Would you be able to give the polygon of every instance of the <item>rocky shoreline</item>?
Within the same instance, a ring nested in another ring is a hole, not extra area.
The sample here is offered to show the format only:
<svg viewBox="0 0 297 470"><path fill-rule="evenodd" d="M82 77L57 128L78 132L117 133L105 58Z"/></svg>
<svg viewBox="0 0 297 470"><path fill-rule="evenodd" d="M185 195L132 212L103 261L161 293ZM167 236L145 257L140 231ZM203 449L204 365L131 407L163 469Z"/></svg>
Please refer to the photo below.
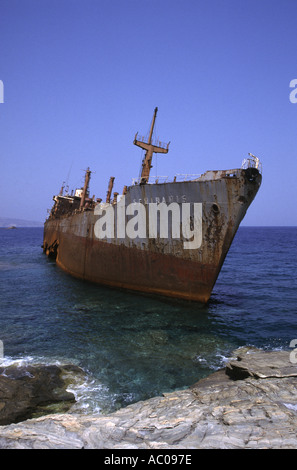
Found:
<svg viewBox="0 0 297 470"><path fill-rule="evenodd" d="M80 448L91 449L272 449L297 448L297 365L290 361L290 351L266 352L249 348L240 348L224 369L214 373L185 390L181 390L134 404L108 415L93 416L69 412L56 413L0 426L0 449L76 449ZM73 397L61 391L62 384L60 381L53 392L54 397L62 398L63 403L72 401ZM0 421L4 411L3 387L0 381ZM27 388L31 380L28 375ZM45 380L41 373L41 381Z"/></svg>

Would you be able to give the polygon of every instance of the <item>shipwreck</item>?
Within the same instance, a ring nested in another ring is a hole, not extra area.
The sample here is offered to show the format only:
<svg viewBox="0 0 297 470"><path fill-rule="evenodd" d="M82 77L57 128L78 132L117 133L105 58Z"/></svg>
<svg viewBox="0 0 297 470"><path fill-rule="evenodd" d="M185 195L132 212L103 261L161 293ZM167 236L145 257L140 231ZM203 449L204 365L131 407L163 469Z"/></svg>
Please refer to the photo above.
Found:
<svg viewBox="0 0 297 470"><path fill-rule="evenodd" d="M172 178L152 178L150 172L154 153L168 153L170 144L152 140L157 112L155 107L148 139L135 135L134 144L145 151L139 177L123 188L121 194L113 191L114 177L109 178L106 199L90 197L89 187L91 175L89 167L85 173L84 186L70 193L62 188L54 198L54 204L44 225L43 251L48 255L55 258L57 265L71 275L89 282L135 291L196 301L204 303L208 301L226 256L239 226L260 187L262 178L261 164L258 158L250 153L239 169L208 171L201 175L187 176L177 175Z"/></svg>

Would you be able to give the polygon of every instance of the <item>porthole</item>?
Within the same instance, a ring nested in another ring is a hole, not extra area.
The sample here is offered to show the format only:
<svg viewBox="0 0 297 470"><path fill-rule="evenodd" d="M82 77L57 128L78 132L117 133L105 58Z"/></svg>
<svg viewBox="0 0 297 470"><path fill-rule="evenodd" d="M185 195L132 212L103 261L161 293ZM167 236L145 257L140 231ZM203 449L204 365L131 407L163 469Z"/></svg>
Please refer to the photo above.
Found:
<svg viewBox="0 0 297 470"><path fill-rule="evenodd" d="M215 214L218 214L220 211L218 205L214 203L212 206L212 209Z"/></svg>

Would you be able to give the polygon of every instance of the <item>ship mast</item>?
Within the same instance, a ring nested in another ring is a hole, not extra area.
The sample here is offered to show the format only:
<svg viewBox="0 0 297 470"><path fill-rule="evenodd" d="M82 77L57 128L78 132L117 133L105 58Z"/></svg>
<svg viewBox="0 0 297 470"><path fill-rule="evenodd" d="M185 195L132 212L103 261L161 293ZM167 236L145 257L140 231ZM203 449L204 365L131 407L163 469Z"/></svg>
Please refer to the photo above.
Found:
<svg viewBox="0 0 297 470"><path fill-rule="evenodd" d="M150 173L150 169L152 168L152 161L153 153L166 153L168 152L170 141L166 146L160 142L157 143L160 145L154 145L152 142L152 137L158 108L156 106L154 113L151 125L148 142L145 142L143 137L142 141L137 139L138 133L136 133L135 138L133 143L137 146L141 147L142 149L146 150L145 156L142 163L142 169L141 173L140 184L144 184L148 182Z"/></svg>
<svg viewBox="0 0 297 470"><path fill-rule="evenodd" d="M110 203L110 200L113 187L115 177L110 177L107 193L106 200L107 203Z"/></svg>
<svg viewBox="0 0 297 470"><path fill-rule="evenodd" d="M86 171L85 178L84 186L82 195L81 197L80 208L81 210L84 206L85 200L88 193L89 184L91 172L89 168L89 166Z"/></svg>

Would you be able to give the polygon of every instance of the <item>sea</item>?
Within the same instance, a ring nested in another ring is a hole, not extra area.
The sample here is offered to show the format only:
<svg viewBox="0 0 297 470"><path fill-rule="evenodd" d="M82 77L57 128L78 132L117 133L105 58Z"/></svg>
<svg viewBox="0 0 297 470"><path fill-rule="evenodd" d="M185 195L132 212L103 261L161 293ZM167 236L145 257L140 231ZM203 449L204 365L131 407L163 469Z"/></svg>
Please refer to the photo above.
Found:
<svg viewBox="0 0 297 470"><path fill-rule="evenodd" d="M265 350L290 350L292 340L297 339L297 227L240 227L235 237L212 293L209 303L205 306L195 303L147 296L90 284L72 277L57 267L54 261L47 258L42 249L43 228L0 229L0 340L3 346L2 364L74 364L83 368L84 374L68 387L77 399L73 411L96 414L108 413L135 402L187 387L223 367L237 348L244 346L256 347Z"/></svg>

